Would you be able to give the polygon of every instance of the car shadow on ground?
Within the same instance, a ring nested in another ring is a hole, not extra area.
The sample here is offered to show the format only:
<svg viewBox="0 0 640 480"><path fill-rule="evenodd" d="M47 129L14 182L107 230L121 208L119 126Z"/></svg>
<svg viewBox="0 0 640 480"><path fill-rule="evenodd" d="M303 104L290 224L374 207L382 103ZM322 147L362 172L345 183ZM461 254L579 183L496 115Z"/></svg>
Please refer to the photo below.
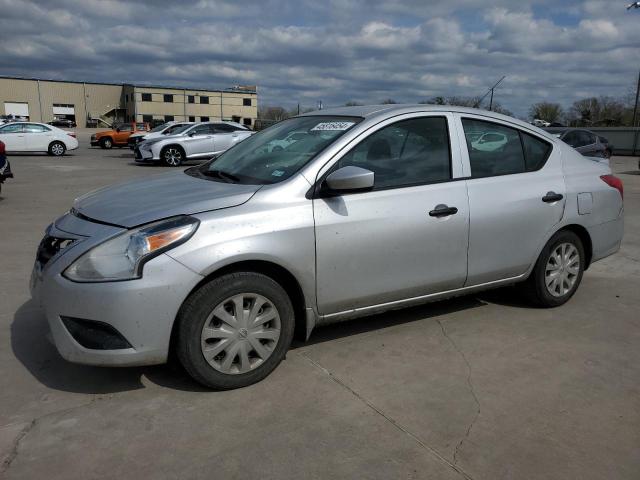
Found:
<svg viewBox="0 0 640 480"><path fill-rule="evenodd" d="M52 389L68 392L90 394L106 394L137 390L144 388L143 378L159 386L177 390L193 392L204 392L209 391L191 379L175 359L171 358L168 364L148 367L107 368L73 364L63 359L49 339L49 328L44 314L33 300L28 300L16 311L11 327L11 345L15 356L40 383ZM524 306L511 289L500 289L477 296L467 296L393 311L320 327L315 330L307 342L295 340L291 348L295 349L418 321L424 321L457 312L485 306L487 302L517 306Z"/></svg>

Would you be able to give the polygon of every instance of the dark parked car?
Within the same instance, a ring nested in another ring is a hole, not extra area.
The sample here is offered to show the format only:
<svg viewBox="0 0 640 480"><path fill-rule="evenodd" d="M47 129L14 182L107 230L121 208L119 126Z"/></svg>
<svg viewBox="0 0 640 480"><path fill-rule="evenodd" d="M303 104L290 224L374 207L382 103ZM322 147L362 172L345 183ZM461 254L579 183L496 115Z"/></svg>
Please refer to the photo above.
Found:
<svg viewBox="0 0 640 480"><path fill-rule="evenodd" d="M546 128L545 130L551 134L559 138L574 148L580 153L585 156L596 157L609 158L610 155L607 149L607 144L602 143L599 136L586 129L570 128Z"/></svg>
<svg viewBox="0 0 640 480"><path fill-rule="evenodd" d="M72 120L68 119L55 119L47 124L58 127L65 127L67 128L76 127L76 122Z"/></svg>
<svg viewBox="0 0 640 480"><path fill-rule="evenodd" d="M598 141L599 139L600 143L604 145L606 149L605 152L606 158L610 158L613 152L614 147L613 144L611 144L607 138L600 136L598 136Z"/></svg>

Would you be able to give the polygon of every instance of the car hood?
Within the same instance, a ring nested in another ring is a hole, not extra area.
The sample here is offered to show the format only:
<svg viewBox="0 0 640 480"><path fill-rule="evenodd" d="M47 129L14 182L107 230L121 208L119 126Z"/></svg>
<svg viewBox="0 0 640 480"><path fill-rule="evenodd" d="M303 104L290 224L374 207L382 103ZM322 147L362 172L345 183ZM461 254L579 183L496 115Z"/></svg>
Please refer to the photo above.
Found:
<svg viewBox="0 0 640 480"><path fill-rule="evenodd" d="M261 185L244 185L224 183L190 176L182 171L133 180L96 190L76 199L73 206L74 214L99 222L130 228L157 220L181 214L193 214L241 205L250 199Z"/></svg>

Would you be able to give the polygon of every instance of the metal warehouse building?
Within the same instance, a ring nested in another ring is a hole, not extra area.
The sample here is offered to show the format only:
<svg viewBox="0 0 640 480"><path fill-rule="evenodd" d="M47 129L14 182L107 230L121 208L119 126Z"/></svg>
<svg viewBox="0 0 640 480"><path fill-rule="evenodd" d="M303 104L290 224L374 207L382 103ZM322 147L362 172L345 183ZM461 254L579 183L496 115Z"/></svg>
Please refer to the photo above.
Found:
<svg viewBox="0 0 640 480"><path fill-rule="evenodd" d="M230 120L253 126L257 117L257 87L238 87L222 90L192 89L173 87L65 81L0 76L0 114L22 117L32 121L48 122L58 118L72 119L81 127L99 126L103 123L112 124L117 121L193 121Z"/></svg>

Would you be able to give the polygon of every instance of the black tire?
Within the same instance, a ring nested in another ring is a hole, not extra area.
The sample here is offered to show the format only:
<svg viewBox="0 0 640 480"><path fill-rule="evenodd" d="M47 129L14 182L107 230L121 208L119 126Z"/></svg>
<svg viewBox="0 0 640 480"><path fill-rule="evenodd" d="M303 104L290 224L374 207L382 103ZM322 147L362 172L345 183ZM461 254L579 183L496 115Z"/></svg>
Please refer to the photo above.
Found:
<svg viewBox="0 0 640 480"><path fill-rule="evenodd" d="M528 300L534 305L547 308L560 306L567 302L575 293L581 282L585 266L585 255L583 243L580 239L574 232L567 230L563 230L556 233L547 243L540 254L533 269L527 281L523 283L522 288L523 292ZM557 296L552 295L546 285L546 269L551 255L561 244L568 244L572 245L577 249L579 256L579 269L572 287L564 294Z"/></svg>
<svg viewBox="0 0 640 480"><path fill-rule="evenodd" d="M293 306L283 287L267 275L251 272L239 272L221 276L209 282L190 295L183 304L178 314L176 350L178 359L192 378L206 387L216 390L226 390L244 387L260 381L270 374L285 357L293 338L295 323ZM248 372L231 374L218 371L205 360L201 347L201 336L205 321L216 306L228 298L242 293L251 293L260 295L268 299L275 307L280 317L280 336L271 354L264 362Z"/></svg>
<svg viewBox="0 0 640 480"><path fill-rule="evenodd" d="M174 167L180 167L187 157L182 147L178 145L168 145L162 149L160 153L160 157L162 162L165 166Z"/></svg>
<svg viewBox="0 0 640 480"><path fill-rule="evenodd" d="M106 149L111 149L113 146L113 140L109 137L105 137L100 140L100 144L101 148Z"/></svg>
<svg viewBox="0 0 640 480"><path fill-rule="evenodd" d="M49 145L48 150L48 154L54 156L63 156L66 151L66 147L63 142L58 141L54 141Z"/></svg>
<svg viewBox="0 0 640 480"><path fill-rule="evenodd" d="M612 154L612 153L609 149L605 149L603 153L604 158L609 159L611 158Z"/></svg>

